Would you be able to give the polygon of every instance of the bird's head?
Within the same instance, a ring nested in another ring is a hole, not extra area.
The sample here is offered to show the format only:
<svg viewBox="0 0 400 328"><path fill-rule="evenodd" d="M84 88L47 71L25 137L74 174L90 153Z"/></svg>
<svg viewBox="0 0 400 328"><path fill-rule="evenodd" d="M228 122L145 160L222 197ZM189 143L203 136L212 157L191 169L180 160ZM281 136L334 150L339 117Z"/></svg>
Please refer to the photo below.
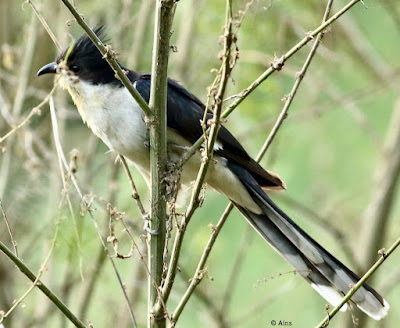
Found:
<svg viewBox="0 0 400 328"><path fill-rule="evenodd" d="M51 73L56 74L58 78L58 81L63 88L76 88L80 82L85 82L93 85L108 84L117 84L121 83L115 78L115 73L103 57L86 33L78 38L73 45L72 50L68 47L57 57L55 61L43 66L37 73L38 76ZM106 26L102 25L94 29L95 34L100 38L103 43L106 41L104 31Z"/></svg>

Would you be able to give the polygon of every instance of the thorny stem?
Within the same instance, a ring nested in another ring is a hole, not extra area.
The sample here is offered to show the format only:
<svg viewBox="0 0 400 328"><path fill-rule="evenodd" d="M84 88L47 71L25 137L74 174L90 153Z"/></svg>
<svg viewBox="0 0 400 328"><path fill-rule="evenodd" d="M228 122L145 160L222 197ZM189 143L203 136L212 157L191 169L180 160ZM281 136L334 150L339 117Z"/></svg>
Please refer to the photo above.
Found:
<svg viewBox="0 0 400 328"><path fill-rule="evenodd" d="M312 47L302 68L297 74L296 80L288 96L287 96L285 104L276 122L273 127L271 132L266 142L260 152L263 155L271 144L275 137L281 125L286 117L291 104L304 77L307 71L322 39L324 35L324 31L319 32L315 39ZM323 17L322 23L326 22L328 17L332 6L333 0L329 0Z"/></svg>
<svg viewBox="0 0 400 328"><path fill-rule="evenodd" d="M171 316L171 321L176 322L181 314L184 308L198 284L199 284L204 276L205 272L204 270L206 262L216 239L218 236L221 229L233 208L234 206L231 201L226 208L223 214L215 227L213 227L211 235L209 240L204 250L200 260L190 284L185 292Z"/></svg>
<svg viewBox="0 0 400 328"><path fill-rule="evenodd" d="M375 272L381 265L394 251L400 244L400 238L398 238L394 244L390 248L388 251L383 250L379 252L381 256L378 260L365 274L350 290L344 297L340 303L314 328L318 328L327 327L329 324L331 319L337 314L344 304L346 304L357 291Z"/></svg>
<svg viewBox="0 0 400 328"><path fill-rule="evenodd" d="M68 173L78 194L81 199L82 203L89 215L94 225L96 231L99 237L101 243L108 258L112 265L119 284L129 310L132 320L134 327L137 327L136 319L131 305L119 272L113 259L110 255L104 238L98 225L92 212L91 203L86 199L81 190L78 184L74 174L71 172L63 151L59 136L57 119L54 106L50 106L51 119L52 123L53 133L57 154L61 161L64 167Z"/></svg>
<svg viewBox="0 0 400 328"><path fill-rule="evenodd" d="M298 51L310 41L314 39L319 33L323 31L336 20L361 0L353 0L350 2L328 20L327 20L317 28L311 32L307 33L306 37L305 37L293 47L286 53L278 59L274 60L269 68L258 78L249 86L240 93L239 94L236 99L224 112L221 117L225 118L249 95L266 79L273 73L282 69L285 62L288 59L298 52Z"/></svg>
<svg viewBox="0 0 400 328"><path fill-rule="evenodd" d="M147 213L142 203L136 187L135 183L133 179L127 163L125 157L121 155L119 155L119 159L120 159L125 172L128 178L132 191L132 198L136 201L137 205L138 208L143 218L146 218L148 214Z"/></svg>
<svg viewBox="0 0 400 328"><path fill-rule="evenodd" d="M217 224L213 229L209 241L206 246L200 260L192 280L186 291L180 301L178 305L172 314L171 319L174 323L178 319L190 297L197 286L201 281L204 275L205 265L212 248L226 220L235 205L231 202L227 207ZM300 84L305 73L311 62L323 35L322 31L316 39L314 45L311 50L302 69L297 78L291 92L291 97L287 100L283 109L275 124L275 125L258 154L255 161L259 162L262 159L269 147L274 137L278 131ZM333 0L329 0L324 16L323 21L327 19L332 5Z"/></svg>
<svg viewBox="0 0 400 328"><path fill-rule="evenodd" d="M56 226L55 236L54 236L52 244L48 253L44 261L39 270L38 274L33 282L33 283L28 289L18 300L14 302L13 306L0 318L0 324L17 308L30 293L34 288L36 286L40 284L41 282L39 281L43 273L46 269L47 264L53 251L58 234L58 226ZM16 255L15 253L16 257L18 257L17 253Z"/></svg>
<svg viewBox="0 0 400 328"><path fill-rule="evenodd" d="M0 249L20 270L24 274L34 283L34 286L37 286L53 303L76 327L81 328L87 328L70 310L47 286L43 284L33 272L6 246L0 241Z"/></svg>
<svg viewBox="0 0 400 328"><path fill-rule="evenodd" d="M234 102L222 113L221 118L223 119L227 118L240 103L263 82L276 71L281 70L285 62L312 40L325 29L357 3L362 1L358 0L353 0L344 7L324 23L310 33L287 52L281 57L273 62L270 67L251 84L245 89L235 96ZM178 162L181 167L201 146L205 139L204 133L189 149L186 154L183 155L183 159Z"/></svg>
<svg viewBox="0 0 400 328"><path fill-rule="evenodd" d="M203 160L196 180L195 185L190 202L180 226L175 237L169 268L163 289L163 294L164 300L168 299L176 274L178 260L186 228L194 212L198 207L200 203L199 197L213 153L214 144L216 140L220 124L220 118L222 110L222 101L231 70L232 70L231 61L231 47L233 42L232 27L232 13L231 0L226 0L226 19L224 37L224 53L222 65L222 70L217 93L214 99L214 105L213 120L209 136L206 143L206 156ZM178 315L171 321L176 322Z"/></svg>
<svg viewBox="0 0 400 328"><path fill-rule="evenodd" d="M44 106L49 100L50 98L54 93L56 89L55 85L52 90L50 92L41 103L34 107L25 119L14 128L7 133L7 134L2 137L0 137L0 144L6 140L8 138L14 134L21 128L25 126L34 115L40 115L40 108Z"/></svg>
<svg viewBox="0 0 400 328"><path fill-rule="evenodd" d="M166 313L163 300L161 300L159 296L164 270L164 258L163 258L166 234L166 211L167 207L165 194L166 188L166 183L164 178L167 166L167 84L168 86L167 77L171 30L175 6L174 0L157 0L156 4L153 47L151 86L149 104L151 111L148 122L150 139L150 166L151 196L150 219L149 226L150 230L158 233L148 233L148 265L150 270L150 274L148 278L148 327L161 328L166 326ZM160 306L155 306L155 304L160 304Z"/></svg>

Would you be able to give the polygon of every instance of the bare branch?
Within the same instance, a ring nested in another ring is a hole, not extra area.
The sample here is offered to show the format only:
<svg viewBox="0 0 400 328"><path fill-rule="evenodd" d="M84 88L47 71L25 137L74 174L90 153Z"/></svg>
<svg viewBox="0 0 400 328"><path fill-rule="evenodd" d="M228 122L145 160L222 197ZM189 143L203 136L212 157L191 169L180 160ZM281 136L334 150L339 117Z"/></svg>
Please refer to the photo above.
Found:
<svg viewBox="0 0 400 328"><path fill-rule="evenodd" d="M400 238L398 238L396 242L392 245L388 251L382 249L378 252L380 256L378 260L350 290L344 297L340 303L330 312L328 314L315 328L320 328L327 327L332 319L340 310L351 298L357 291L376 271L381 265L396 249L400 244Z"/></svg>
<svg viewBox="0 0 400 328"><path fill-rule="evenodd" d="M203 272L206 262L217 237L221 229L234 206L232 202L226 208L224 213L216 226L213 230L207 246L206 246L198 265L196 271L190 284L178 305L172 315L172 320L175 322L180 315L194 290L201 281L203 277ZM323 34L323 32L321 32L316 39L314 44L300 74L299 75L296 80L291 93L292 94L291 99L288 99L272 130L257 156L255 161L259 162L265 154L271 144L272 141L282 123L293 98L311 61L316 51ZM323 20L327 20L333 0L329 0ZM177 234L179 234L179 230Z"/></svg>
<svg viewBox="0 0 400 328"><path fill-rule="evenodd" d="M18 257L14 255L12 251L9 249L0 241L0 249L19 269L26 276L33 282L33 286L37 286L53 303L56 307L60 309L64 314L76 327L81 328L87 328L71 311L43 282L39 280L38 276L35 275Z"/></svg>
<svg viewBox="0 0 400 328"><path fill-rule="evenodd" d="M142 203L138 192L134 181L129 169L129 167L124 157L125 156L119 155L119 159L120 159L125 172L128 178L132 191L132 198L136 201L137 205L138 208L141 214L143 219L147 218L148 214L145 209Z"/></svg>
<svg viewBox="0 0 400 328"><path fill-rule="evenodd" d="M85 211L88 212L91 218L102 245L112 265L123 294L131 316L133 322L135 327L137 327L136 319L123 283L120 275L115 263L113 259L110 255L104 238L91 210L91 205L87 198L82 193L78 185L77 181L75 177L72 173L65 157L59 137L58 126L56 115L55 111L54 106L50 106L50 110L53 130L54 139L56 147L57 155L59 159L68 173L73 183L76 190L82 201L82 205L85 207Z"/></svg>
<svg viewBox="0 0 400 328"><path fill-rule="evenodd" d="M289 94L286 98L285 104L280 114L278 119L273 127L271 132L264 146L260 153L264 154L272 142L283 121L287 116L288 111L295 95L306 73L322 39L324 35L324 30L321 30L317 35L314 42L311 50L308 55L306 60L300 72L297 73L296 80ZM332 6L333 0L329 0L327 5L323 19L322 24L328 19L330 11ZM286 58L286 56L283 57Z"/></svg>
<svg viewBox="0 0 400 328"><path fill-rule="evenodd" d="M163 290L164 300L168 299L175 277L178 260L186 228L193 214L198 207L200 203L199 197L212 156L215 142L216 140L220 124L220 119L222 108L223 99L226 87L232 67L231 64L231 47L233 42L232 27L232 15L231 0L226 0L226 19L224 35L224 51L223 60L221 68L221 73L220 77L217 77L219 84L218 90L216 94L213 98L214 99L213 122L211 127L209 136L206 143L206 154L200 168L195 184L190 202L180 226L175 237L171 258ZM178 315L174 315L172 320L175 322L179 316L180 312Z"/></svg>
<svg viewBox="0 0 400 328"><path fill-rule="evenodd" d="M27 2L32 8L35 14L38 18L41 23L56 46L59 52L60 52L63 50L59 42L52 31L50 27L35 5L32 0L26 0L26 4Z"/></svg>
<svg viewBox="0 0 400 328"><path fill-rule="evenodd" d="M222 115L222 118L226 118L246 97L250 94L263 82L272 74L276 71L281 70L286 60L293 56L295 54L310 41L314 39L318 34L322 32L330 25L351 8L361 0L353 0L345 6L328 20L317 28L311 32L307 33L306 37L305 37L293 47L286 53L272 62L270 67L258 78L249 86L240 93L232 104L226 109Z"/></svg>
<svg viewBox="0 0 400 328"><path fill-rule="evenodd" d="M334 15L328 20L310 33L286 53L284 55L272 62L270 67L248 87L233 97L236 98L231 105L227 107L221 115L221 119L227 118L240 103L263 82L276 71L282 69L286 61L295 54L319 34L323 35L326 28L346 12L358 2L361 0L353 0ZM188 151L188 153L183 155L182 159L179 163L179 165L183 165L200 147L204 141L206 136L202 135L193 145ZM290 96L287 100L291 101ZM210 129L206 130L208 134ZM285 119L284 115L281 120Z"/></svg>
<svg viewBox="0 0 400 328"><path fill-rule="evenodd" d="M11 241L11 242L13 246L15 255L18 257L17 243L14 238L13 235L10 224L9 223L7 216L3 207L3 205L1 199L0 200L0 209L2 213L5 224L6 224L7 230L9 234Z"/></svg>

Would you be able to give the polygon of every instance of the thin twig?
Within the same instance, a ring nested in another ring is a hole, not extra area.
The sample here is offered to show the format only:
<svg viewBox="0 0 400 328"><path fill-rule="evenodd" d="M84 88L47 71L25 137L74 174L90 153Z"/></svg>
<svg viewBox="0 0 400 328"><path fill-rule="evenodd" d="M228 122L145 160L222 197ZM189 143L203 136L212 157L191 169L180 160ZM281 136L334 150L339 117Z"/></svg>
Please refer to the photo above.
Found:
<svg viewBox="0 0 400 328"><path fill-rule="evenodd" d="M87 328L71 311L45 284L41 281L37 280L37 276L23 263L23 261L16 256L14 254L9 248L0 241L0 249L20 270L24 274L43 292L64 315L78 328Z"/></svg>
<svg viewBox="0 0 400 328"><path fill-rule="evenodd" d="M249 86L241 92L239 94L235 101L225 110L221 117L225 118L250 94L263 82L273 73L282 69L285 62L296 53L310 41L314 39L320 32L322 32L330 25L361 0L353 0L350 2L335 14L328 20L317 28L310 32L299 42L287 52L282 56L278 58L272 62L270 67L258 78Z"/></svg>
<svg viewBox="0 0 400 328"><path fill-rule="evenodd" d="M59 42L48 24L35 5L32 0L26 0L26 4L27 2L32 8L34 12L50 37L57 48L60 53L63 50Z"/></svg>
<svg viewBox="0 0 400 328"><path fill-rule="evenodd" d="M178 304L176 308L172 314L172 320L175 322L179 317L190 298L192 294L197 286L201 281L204 276L205 272L205 264L210 254L212 248L221 230L234 206L232 202L230 202L220 219L215 227L213 227L211 235L207 244L204 250L193 277L187 289Z"/></svg>
<svg viewBox="0 0 400 328"><path fill-rule="evenodd" d="M56 90L56 86L54 86L52 90L50 92L45 98L42 102L33 108L32 109L25 119L21 121L18 125L7 133L2 137L0 137L0 144L6 140L8 138L14 134L21 128L25 126L34 115L40 115L40 108L44 106L49 100L55 91Z"/></svg>
<svg viewBox="0 0 400 328"><path fill-rule="evenodd" d="M57 118L54 110L53 114L51 109L51 116L53 129L54 141L56 146L57 154L69 175L79 196L80 196L82 203L91 218L102 245L113 267L116 276L123 294L131 316L133 322L135 327L137 327L136 319L123 283L122 279L116 266L115 262L109 253L105 240L97 223L92 212L91 205L86 198L82 193L80 189L74 174L70 170L70 168L67 161L59 138Z"/></svg>
<svg viewBox="0 0 400 328"><path fill-rule="evenodd" d="M79 271L83 281L83 277L82 252L81 244L79 234L77 226L77 222L68 190L67 183L67 179L64 172L61 156L58 156L59 167L64 191L63 195L65 196L68 206L71 215L75 234L77 243L77 247L79 255ZM49 104L50 108L50 112L53 125L53 134L55 139L59 135L58 130L58 126L54 124L55 117L55 113L54 102L52 97L50 97ZM57 152L59 155L60 150L57 144L56 145Z"/></svg>
<svg viewBox="0 0 400 328"><path fill-rule="evenodd" d="M148 215L142 203L135 184L127 163L124 156L123 156L119 154L119 159L120 159L125 172L128 178L132 191L132 198L136 201L137 205L138 208L143 218L146 218Z"/></svg>
<svg viewBox="0 0 400 328"><path fill-rule="evenodd" d="M33 282L33 283L28 289L19 299L15 301L13 305L0 319L0 324L17 308L30 293L40 282L39 281L43 273L46 269L47 264L54 249L58 234L58 226L56 226L55 236L54 236L52 244L48 253L46 257L39 270L38 274ZM16 257L18 257L17 253L16 255L15 253Z"/></svg>
<svg viewBox="0 0 400 328"><path fill-rule="evenodd" d="M324 33L324 30L331 24L346 12L358 2L361 0L353 0L334 15L328 20L310 33L287 52L281 57L273 62L270 67L251 84L245 89L236 95L234 101L221 115L221 119L226 119L241 102L263 82L276 71L281 70L285 62L312 40L320 33ZM205 139L205 135L202 135L188 151L188 154L183 155L184 159L180 161L180 165L183 165L201 146Z"/></svg>
<svg viewBox="0 0 400 328"><path fill-rule="evenodd" d="M146 212L142 203L132 176L125 158L121 155L119 155L119 159L120 159L131 186L132 192L132 197L136 202L143 219L148 220L148 213ZM151 282L157 290L160 300L162 295L158 287L156 282L153 278L149 268L145 260L145 256L141 252L133 238L133 237L123 219L120 219L125 227L125 229L128 233L139 254L141 260L145 267L145 271ZM162 302L164 311L164 315L169 319L169 316L164 302Z"/></svg>
<svg viewBox="0 0 400 328"><path fill-rule="evenodd" d="M206 262L217 237L230 213L234 206L232 201L227 207L217 224L213 229L210 239L206 246L198 265L192 280L186 291L172 315L172 320L175 321L179 317L195 288L201 281L204 275L204 270ZM301 78L299 76L293 87L294 91L291 100L286 103L275 124L275 128L270 133L267 139L261 148L255 160L259 162L265 154L279 129L282 123L284 115L283 112L288 110L290 103L294 96L298 87L301 82ZM303 76L310 63L320 41L317 37L315 44L306 60L302 70ZM325 20L329 13L333 0L329 0L324 16Z"/></svg>
<svg viewBox="0 0 400 328"><path fill-rule="evenodd" d="M217 93L214 97L214 107L213 120L206 146L207 155L206 156L201 164L199 172L196 179L190 202L180 226L176 234L172 251L171 258L166 279L163 288L163 294L164 300L168 299L175 277L178 260L186 228L193 214L200 204L199 195L201 191L207 170L212 159L214 144L216 140L220 124L220 119L222 108L223 99L226 87L232 67L231 64L231 48L233 40L232 29L232 15L231 0L226 0L226 19L224 37L224 53L222 66L222 72L219 81L219 85ZM179 315L173 315L173 320L175 323Z"/></svg>
<svg viewBox="0 0 400 328"><path fill-rule="evenodd" d="M381 257L376 262L364 275L349 291L344 297L340 303L314 328L320 328L328 326L331 320L340 310L347 302L351 300L351 298L357 291L375 272L382 264L395 250L400 244L400 238L398 238L394 244L393 244L388 251L384 250L380 252Z"/></svg>
<svg viewBox="0 0 400 328"><path fill-rule="evenodd" d="M11 240L14 250L15 255L18 257L17 243L14 238L12 232L10 224L9 224L7 216L3 207L3 205L1 199L0 200L0 207L3 217L5 223Z"/></svg>
<svg viewBox="0 0 400 328"><path fill-rule="evenodd" d="M291 104L304 77L307 71L322 39L324 35L324 30L321 30L317 35L314 42L312 47L300 72L298 72L295 82L289 94L286 98L285 104L268 138L261 151L261 153L265 153L268 148L274 139L276 134L283 122L286 117ZM327 21L331 8L333 0L329 0L322 20L322 24ZM229 113L228 109L225 113Z"/></svg>

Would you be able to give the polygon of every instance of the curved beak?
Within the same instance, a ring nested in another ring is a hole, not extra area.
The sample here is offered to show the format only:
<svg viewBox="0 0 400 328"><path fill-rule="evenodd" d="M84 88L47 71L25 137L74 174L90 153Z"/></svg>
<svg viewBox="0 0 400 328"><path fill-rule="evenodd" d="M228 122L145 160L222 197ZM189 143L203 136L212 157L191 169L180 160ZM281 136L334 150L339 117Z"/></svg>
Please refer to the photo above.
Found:
<svg viewBox="0 0 400 328"><path fill-rule="evenodd" d="M44 66L37 72L37 76L39 76L45 74L52 73L56 73L57 68L57 64L55 61Z"/></svg>

